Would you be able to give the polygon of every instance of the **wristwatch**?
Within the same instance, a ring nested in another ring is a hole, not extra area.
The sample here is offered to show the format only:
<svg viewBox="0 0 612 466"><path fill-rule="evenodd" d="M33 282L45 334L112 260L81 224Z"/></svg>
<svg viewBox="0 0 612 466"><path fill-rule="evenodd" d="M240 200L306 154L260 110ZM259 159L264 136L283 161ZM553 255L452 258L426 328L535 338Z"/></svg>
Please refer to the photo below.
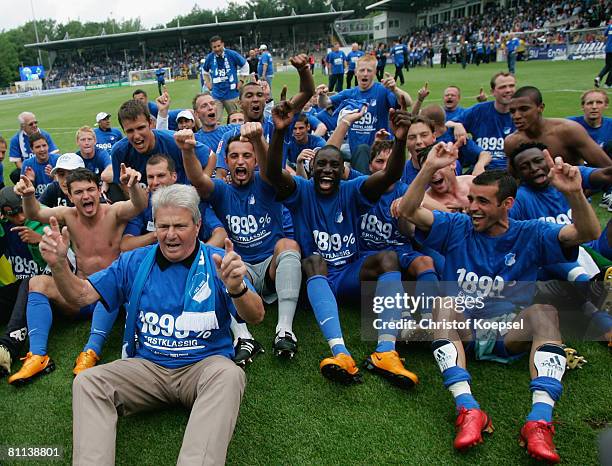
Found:
<svg viewBox="0 0 612 466"><path fill-rule="evenodd" d="M228 294L232 299L236 299L241 297L248 292L248 287L244 279L242 283L243 287L238 293L232 294L226 287L226 290Z"/></svg>

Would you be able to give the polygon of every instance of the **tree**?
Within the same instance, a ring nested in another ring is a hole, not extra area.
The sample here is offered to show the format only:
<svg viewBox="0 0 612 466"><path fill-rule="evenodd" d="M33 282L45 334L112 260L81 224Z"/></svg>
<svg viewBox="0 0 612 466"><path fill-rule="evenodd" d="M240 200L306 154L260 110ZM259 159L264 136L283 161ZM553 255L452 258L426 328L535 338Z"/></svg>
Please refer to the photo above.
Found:
<svg viewBox="0 0 612 466"><path fill-rule="evenodd" d="M6 87L18 79L18 75L19 59L15 45L9 40L6 33L0 33L0 87Z"/></svg>

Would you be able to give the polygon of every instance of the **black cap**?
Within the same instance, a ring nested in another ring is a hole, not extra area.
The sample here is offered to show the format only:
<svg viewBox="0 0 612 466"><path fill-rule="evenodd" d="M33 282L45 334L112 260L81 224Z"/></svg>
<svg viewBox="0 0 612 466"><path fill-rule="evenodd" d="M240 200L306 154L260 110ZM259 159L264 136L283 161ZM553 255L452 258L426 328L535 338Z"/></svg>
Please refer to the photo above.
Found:
<svg viewBox="0 0 612 466"><path fill-rule="evenodd" d="M11 211L22 207L22 203L21 198L15 193L12 186L10 187L6 186L0 190L0 209L4 210L5 207L9 207Z"/></svg>

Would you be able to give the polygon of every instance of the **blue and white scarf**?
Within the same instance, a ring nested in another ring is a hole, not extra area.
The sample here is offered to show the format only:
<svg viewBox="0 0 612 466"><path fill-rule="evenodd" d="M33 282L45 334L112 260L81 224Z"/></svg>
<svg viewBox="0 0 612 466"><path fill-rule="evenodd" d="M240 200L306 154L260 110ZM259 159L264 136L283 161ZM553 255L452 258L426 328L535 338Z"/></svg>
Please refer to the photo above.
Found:
<svg viewBox="0 0 612 466"><path fill-rule="evenodd" d="M209 257L204 245L198 240L199 251L189 270L185 287L184 304L184 309L181 315L176 319L175 328L179 330L185 330L201 332L220 328L218 322L215 311L215 302L214 281L216 274L216 269L213 262ZM145 283L156 261L157 246L150 249L138 269L130 294L126 310L126 321L123 340L122 358L134 357L136 349L136 326L138 315L138 309Z"/></svg>

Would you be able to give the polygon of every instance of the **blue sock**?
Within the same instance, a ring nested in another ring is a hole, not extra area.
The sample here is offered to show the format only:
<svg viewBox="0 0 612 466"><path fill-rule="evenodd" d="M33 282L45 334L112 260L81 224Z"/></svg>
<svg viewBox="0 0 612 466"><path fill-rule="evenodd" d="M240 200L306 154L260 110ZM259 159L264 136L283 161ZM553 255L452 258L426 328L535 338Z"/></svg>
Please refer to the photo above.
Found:
<svg viewBox="0 0 612 466"><path fill-rule="evenodd" d="M84 352L91 348L98 356L101 356L103 347L113 326L118 315L118 309L108 312L104 306L99 302L97 302L93 312L90 335L87 343L84 348Z"/></svg>
<svg viewBox="0 0 612 466"><path fill-rule="evenodd" d="M530 388L533 394L533 401L532 408L526 419L529 421L534 421L543 420L547 422L552 422L554 403L560 399L563 389L561 381L554 377L542 376L538 376L531 381ZM565 359L561 361L565 366Z"/></svg>
<svg viewBox="0 0 612 466"><path fill-rule="evenodd" d="M37 292L30 292L28 296L26 316L28 328L28 334L30 342L30 352L36 355L46 355L47 351L48 336L52 325L53 316L49 300L45 295Z"/></svg>
<svg viewBox="0 0 612 466"><path fill-rule="evenodd" d="M377 282L376 293L376 297L394 297L399 294L401 297L404 292L401 282L401 273L398 271L391 271L380 275ZM378 343L376 348L376 352L386 352L395 350L395 342L399 331L382 327L378 332ZM399 322L401 319L401 309L398 305L391 308L384 307L384 309L379 316L383 323L388 323L392 321Z"/></svg>
<svg viewBox="0 0 612 466"><path fill-rule="evenodd" d="M543 420L547 422L552 422L553 410L553 406L546 403L537 402L533 404L531 410L526 419L528 421L534 421Z"/></svg>
<svg viewBox="0 0 612 466"><path fill-rule="evenodd" d="M592 314L590 326L594 328L598 334L602 335L608 332L612 327L612 316L604 311L597 311Z"/></svg>
<svg viewBox="0 0 612 466"><path fill-rule="evenodd" d="M459 395L455 397L456 409L459 410L463 407L466 409L478 409L481 407L471 393L465 393Z"/></svg>
<svg viewBox="0 0 612 466"><path fill-rule="evenodd" d="M324 337L329 343L334 356L340 353L350 354L344 344L342 332L339 320L339 316L337 303L326 276L316 275L307 280L307 293L316 319L322 332Z"/></svg>
<svg viewBox="0 0 612 466"><path fill-rule="evenodd" d="M430 314L434 311L428 306L427 297L436 297L438 294L438 288L439 278L437 273L432 269L428 269L419 274L416 278L415 293L417 297L422 296L423 304L420 310L421 314Z"/></svg>
<svg viewBox="0 0 612 466"><path fill-rule="evenodd" d="M471 377L467 370L459 366L452 366L442 372L444 386L451 391L455 399L456 407L459 411L463 406L466 409L478 409L481 407L471 393L470 387Z"/></svg>

